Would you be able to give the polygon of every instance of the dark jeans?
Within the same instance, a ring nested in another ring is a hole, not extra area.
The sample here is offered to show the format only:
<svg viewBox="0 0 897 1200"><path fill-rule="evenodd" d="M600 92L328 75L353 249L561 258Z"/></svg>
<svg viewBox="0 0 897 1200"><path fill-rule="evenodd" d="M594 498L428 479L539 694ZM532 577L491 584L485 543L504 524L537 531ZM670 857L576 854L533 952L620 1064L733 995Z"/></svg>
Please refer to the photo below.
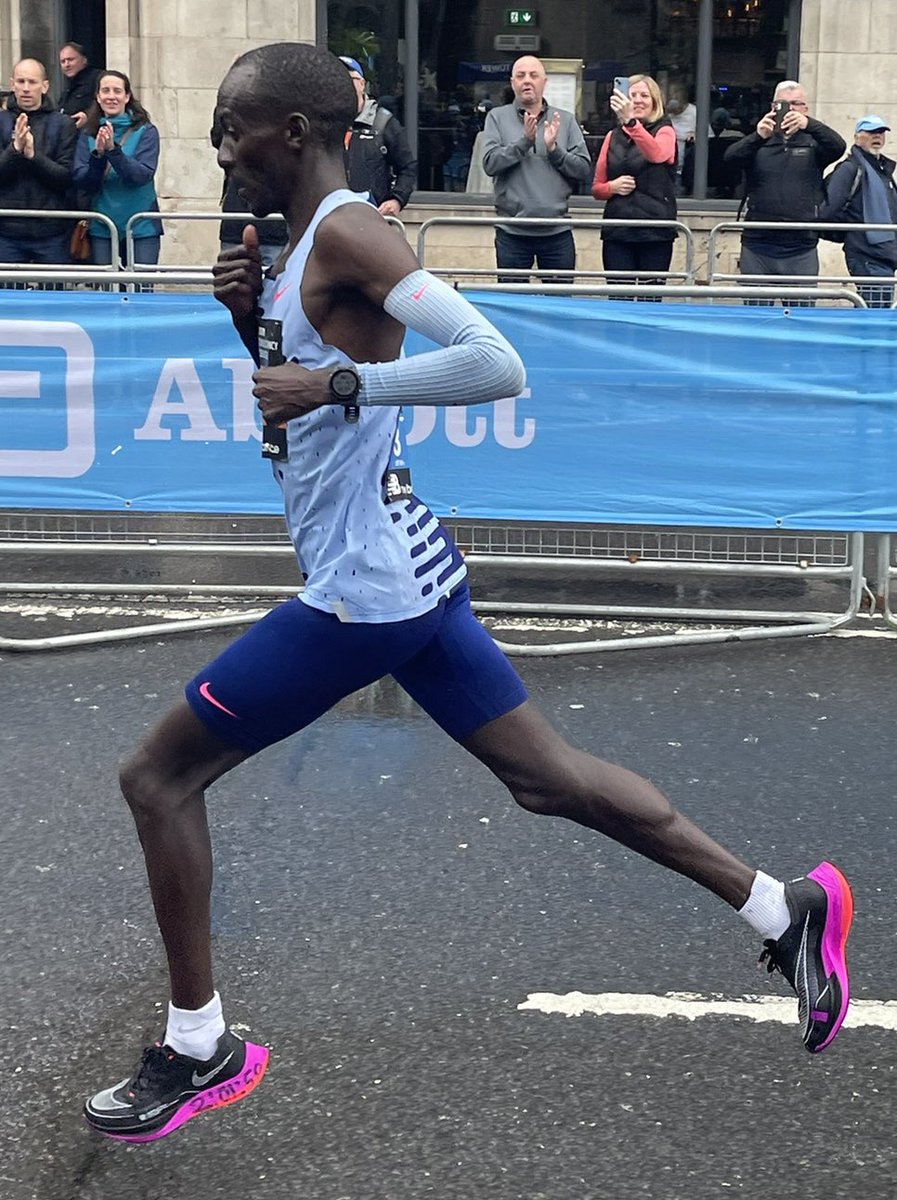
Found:
<svg viewBox="0 0 897 1200"><path fill-rule="evenodd" d="M819 274L818 250L814 247L798 254L787 257L775 257L758 253L742 244L739 263L739 269L742 274L797 276L814 276ZM744 300L745 305L758 306L772 306L776 302L772 300ZM807 300L794 300L789 302L790 307L808 307L815 306L815 301ZM815 281L809 281L807 287L816 287ZM789 286L798 286L799 280L793 283L789 282ZM744 286L752 286L749 282ZM763 286L761 283L753 286Z"/></svg>
<svg viewBox="0 0 897 1200"><path fill-rule="evenodd" d="M863 256L844 251L848 270L852 277L879 276L890 280L889 285L880 285L865 283L857 283L857 291L870 308L890 308L894 299L894 266Z"/></svg>
<svg viewBox="0 0 897 1200"><path fill-rule="evenodd" d="M133 260L135 264L154 265L158 263L161 245L161 235L135 238L133 242ZM108 265L112 262L111 238L98 237L91 235L91 262L95 265ZM119 257L121 264L125 265L126 244L123 237L119 243ZM135 286L135 291L152 293L153 285L143 284ZM101 290L107 290L107 285L98 285ZM125 290L121 286L119 290Z"/></svg>
<svg viewBox="0 0 897 1200"><path fill-rule="evenodd" d="M573 270L575 266L575 245L572 231L566 231L556 234L532 236L510 234L496 227L495 236L496 263L498 268L517 269L531 268L535 262L539 270ZM527 283L525 276L503 276L499 274L498 282ZM544 277L544 283L573 283L571 276Z"/></svg>
<svg viewBox="0 0 897 1200"><path fill-rule="evenodd" d="M641 271L650 272L667 271L670 265L673 249L673 241L641 241L603 240L602 245L602 258L605 271ZM661 285L666 281L663 277L636 276L634 280L608 279L608 284L620 284L627 282L649 285ZM638 299L660 302L660 297L621 296L616 298L627 300Z"/></svg>
<svg viewBox="0 0 897 1200"><path fill-rule="evenodd" d="M70 232L46 237L24 238L16 238L0 235L0 262L12 264L29 264L53 266L72 266L69 251ZM62 290L64 285L61 283L40 285L47 290ZM12 288L24 288L28 286L25 282L3 285Z"/></svg>

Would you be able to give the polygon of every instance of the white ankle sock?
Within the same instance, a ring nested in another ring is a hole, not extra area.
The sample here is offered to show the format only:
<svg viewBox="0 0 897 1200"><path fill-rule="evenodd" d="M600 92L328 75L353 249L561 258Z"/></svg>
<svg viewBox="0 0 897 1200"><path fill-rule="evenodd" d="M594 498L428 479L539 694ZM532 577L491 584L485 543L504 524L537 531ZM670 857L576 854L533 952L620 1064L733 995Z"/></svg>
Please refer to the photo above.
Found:
<svg viewBox="0 0 897 1200"><path fill-rule="evenodd" d="M210 1001L200 1009L194 1010L179 1009L169 1002L168 1020L163 1043L180 1054L205 1061L213 1056L219 1039L225 1031L220 994L216 991Z"/></svg>
<svg viewBox="0 0 897 1200"><path fill-rule="evenodd" d="M763 938L777 939L782 935L791 923L791 918L784 895L784 883L771 877L760 871L756 871L748 900L738 912Z"/></svg>

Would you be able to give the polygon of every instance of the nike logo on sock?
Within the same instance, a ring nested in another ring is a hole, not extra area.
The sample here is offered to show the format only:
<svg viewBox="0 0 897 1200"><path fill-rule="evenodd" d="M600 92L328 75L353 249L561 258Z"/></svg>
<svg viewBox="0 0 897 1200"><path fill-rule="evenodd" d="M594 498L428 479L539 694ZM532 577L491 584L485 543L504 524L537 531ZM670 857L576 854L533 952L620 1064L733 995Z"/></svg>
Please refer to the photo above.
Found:
<svg viewBox="0 0 897 1200"><path fill-rule="evenodd" d="M196 1087L203 1087L217 1075L221 1072L233 1056L233 1050L222 1062L212 1070L204 1075L200 1075L195 1070L192 1075L192 1084Z"/></svg>
<svg viewBox="0 0 897 1200"><path fill-rule="evenodd" d="M235 713L230 710L221 703L211 694L209 681L205 681L199 687L199 693L201 697L226 714L237 719L239 719Z"/></svg>

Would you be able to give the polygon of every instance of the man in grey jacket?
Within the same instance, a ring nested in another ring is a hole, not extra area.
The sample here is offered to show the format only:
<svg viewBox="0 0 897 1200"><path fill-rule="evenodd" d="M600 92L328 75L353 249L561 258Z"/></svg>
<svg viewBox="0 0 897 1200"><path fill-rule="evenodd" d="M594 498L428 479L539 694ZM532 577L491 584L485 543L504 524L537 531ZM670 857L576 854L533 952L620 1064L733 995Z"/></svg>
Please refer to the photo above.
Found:
<svg viewBox="0 0 897 1200"><path fill-rule="evenodd" d="M513 64L510 79L515 98L513 103L489 110L484 129L483 169L494 180L496 213L501 217L566 217L569 196L579 184L591 178L592 166L581 129L572 113L548 107L543 97L547 80L542 62L534 56L523 56ZM498 268L530 269L535 261L540 270L572 270L575 265L575 246L571 228L562 226L497 226L495 238L496 258ZM498 277L513 282L514 277Z"/></svg>

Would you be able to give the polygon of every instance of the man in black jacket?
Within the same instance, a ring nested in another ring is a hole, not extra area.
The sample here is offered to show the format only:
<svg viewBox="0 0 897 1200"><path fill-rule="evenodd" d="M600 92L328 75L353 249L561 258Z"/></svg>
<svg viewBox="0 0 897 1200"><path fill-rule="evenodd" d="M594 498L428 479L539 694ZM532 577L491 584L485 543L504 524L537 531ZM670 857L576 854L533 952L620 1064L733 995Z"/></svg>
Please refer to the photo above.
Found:
<svg viewBox="0 0 897 1200"><path fill-rule="evenodd" d="M76 125L67 115L55 112L47 97L49 85L45 68L38 60L24 59L13 68L12 91L5 111L0 112L0 208L53 212L71 207L71 171L77 134ZM69 241L73 224L70 218L24 216L0 218L0 263L69 264Z"/></svg>
<svg viewBox="0 0 897 1200"><path fill-rule="evenodd" d="M87 114L95 100L97 86L101 73L100 69L89 66L85 48L78 43L68 42L59 50L59 64L66 81L59 100L58 111L71 117L79 130L87 119Z"/></svg>
<svg viewBox="0 0 897 1200"><path fill-rule="evenodd" d="M822 171L842 155L846 147L844 140L833 130L809 116L805 90L795 81L785 80L776 87L772 108L759 122L755 132L734 143L725 153L725 165L738 166L746 172L746 222L807 222L818 220L826 199ZM813 230L744 230L740 260L742 275L816 276L819 272L817 244L819 235Z"/></svg>
<svg viewBox="0 0 897 1200"><path fill-rule="evenodd" d="M356 89L359 111L347 136L345 154L348 188L358 192L369 192L372 200L382 215L397 217L407 203L417 183L417 161L412 154L404 128L394 116L366 95L366 80L361 66L356 59L341 56Z"/></svg>

